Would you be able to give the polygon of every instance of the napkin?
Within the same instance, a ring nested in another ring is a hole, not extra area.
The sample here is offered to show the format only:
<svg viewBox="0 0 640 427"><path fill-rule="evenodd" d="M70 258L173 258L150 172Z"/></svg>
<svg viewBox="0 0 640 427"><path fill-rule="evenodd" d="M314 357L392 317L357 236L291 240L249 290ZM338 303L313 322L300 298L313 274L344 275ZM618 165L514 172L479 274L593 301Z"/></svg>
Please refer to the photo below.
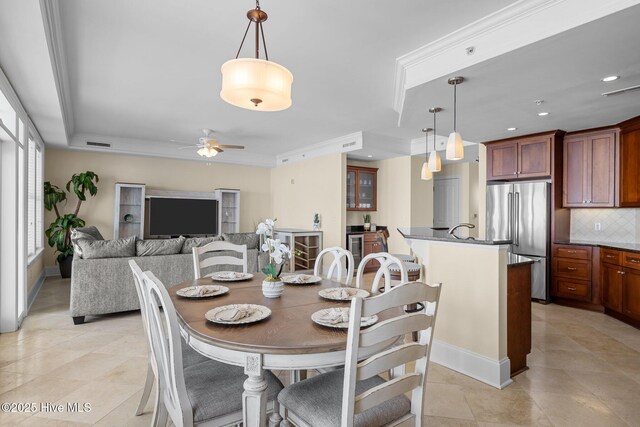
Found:
<svg viewBox="0 0 640 427"><path fill-rule="evenodd" d="M216 317L219 320L230 322L231 321L237 321L250 316L253 314L254 310L247 305L241 305L235 308L223 311L217 314Z"/></svg>
<svg viewBox="0 0 640 427"><path fill-rule="evenodd" d="M242 273L232 272L223 272L217 274L216 277L224 279L237 279L242 277Z"/></svg>
<svg viewBox="0 0 640 427"><path fill-rule="evenodd" d="M337 324L343 322L349 322L349 313L348 309L343 310L339 308L331 308L326 310L317 318L322 322L332 324Z"/></svg>
<svg viewBox="0 0 640 427"><path fill-rule="evenodd" d="M188 297L201 297L214 294L218 292L218 288L211 286L193 286L195 287L188 288L183 290L184 295Z"/></svg>
<svg viewBox="0 0 640 427"><path fill-rule="evenodd" d="M296 275L288 276L286 280L292 283L298 283L300 284L309 282L311 278L312 277L304 274L297 274L299 275Z"/></svg>
<svg viewBox="0 0 640 427"><path fill-rule="evenodd" d="M328 290L328 292L332 297L342 299L346 299L351 297L352 295L350 291L350 290L343 288L336 288L338 289L334 289Z"/></svg>

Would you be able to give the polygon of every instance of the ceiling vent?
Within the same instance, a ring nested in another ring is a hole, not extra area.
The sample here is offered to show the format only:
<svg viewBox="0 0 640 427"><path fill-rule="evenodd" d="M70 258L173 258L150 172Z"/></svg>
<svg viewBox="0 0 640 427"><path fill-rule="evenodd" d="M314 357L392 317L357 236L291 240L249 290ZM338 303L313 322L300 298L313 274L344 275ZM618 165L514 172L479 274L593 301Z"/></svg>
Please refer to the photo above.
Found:
<svg viewBox="0 0 640 427"><path fill-rule="evenodd" d="M87 146L91 146L105 148L110 148L111 146L111 144L98 142L87 141L86 144Z"/></svg>
<svg viewBox="0 0 640 427"><path fill-rule="evenodd" d="M608 92L602 93L602 96L609 96L618 95L629 92L633 91L638 90L640 89L640 85L635 85L637 86L633 86Z"/></svg>
<svg viewBox="0 0 640 427"><path fill-rule="evenodd" d="M342 144L342 147L345 148L352 146L354 146L356 143L356 141L352 141L352 142Z"/></svg>

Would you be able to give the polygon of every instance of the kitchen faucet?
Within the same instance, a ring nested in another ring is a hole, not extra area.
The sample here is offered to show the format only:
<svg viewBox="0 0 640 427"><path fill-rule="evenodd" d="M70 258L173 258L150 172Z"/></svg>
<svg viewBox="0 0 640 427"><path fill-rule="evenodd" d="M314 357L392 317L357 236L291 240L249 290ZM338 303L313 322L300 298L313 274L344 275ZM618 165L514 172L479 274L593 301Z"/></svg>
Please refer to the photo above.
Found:
<svg viewBox="0 0 640 427"><path fill-rule="evenodd" d="M454 234L455 230L461 227L466 227L470 229L476 228L475 227L475 225L470 223L461 223L453 227L448 230L448 234L449 234L456 238L461 238ZM469 238L472 239L474 238Z"/></svg>

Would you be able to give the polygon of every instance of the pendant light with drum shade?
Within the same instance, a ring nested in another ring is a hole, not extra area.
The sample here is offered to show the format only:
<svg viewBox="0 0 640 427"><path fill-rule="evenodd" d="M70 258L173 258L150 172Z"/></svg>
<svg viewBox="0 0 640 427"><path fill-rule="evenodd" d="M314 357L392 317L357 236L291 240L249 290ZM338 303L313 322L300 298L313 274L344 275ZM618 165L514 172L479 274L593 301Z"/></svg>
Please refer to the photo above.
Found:
<svg viewBox="0 0 640 427"><path fill-rule="evenodd" d="M457 131L456 127L457 99L457 85L458 85L465 81L463 77L456 76L449 79L448 83L454 86L454 109L453 113L454 117L454 127L453 131L449 136L446 147L446 158L449 160L459 160L464 158L464 149L462 137Z"/></svg>
<svg viewBox="0 0 640 427"><path fill-rule="evenodd" d="M428 168L428 157L429 153L428 146L428 133L434 129L431 128L423 128L422 130L425 134L425 161L422 166L421 173L421 180L431 180L433 177L432 171Z"/></svg>
<svg viewBox="0 0 640 427"><path fill-rule="evenodd" d="M433 107L429 109L429 113L433 113L433 151L429 155L428 163L428 167L431 172L441 172L441 159L436 146L436 114L443 109L439 107Z"/></svg>
<svg viewBox="0 0 640 427"><path fill-rule="evenodd" d="M249 23L235 58L224 63L221 68L222 76L222 88L220 94L221 98L228 103L238 107L258 111L280 111L288 108L292 105L291 94L291 88L293 80L293 74L282 65L269 61L262 23L267 20L268 16L260 7L259 1L256 0L256 7L246 13ZM255 58L238 58L247 35L252 23L255 23ZM260 38L262 38L265 60L259 57Z"/></svg>

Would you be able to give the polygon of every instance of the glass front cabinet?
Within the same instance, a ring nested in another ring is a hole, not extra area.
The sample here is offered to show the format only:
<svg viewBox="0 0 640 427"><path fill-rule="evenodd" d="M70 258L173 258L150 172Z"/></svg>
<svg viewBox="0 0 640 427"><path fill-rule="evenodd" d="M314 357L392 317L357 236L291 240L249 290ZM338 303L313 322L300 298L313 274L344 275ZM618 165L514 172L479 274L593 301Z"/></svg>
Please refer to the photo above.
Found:
<svg viewBox="0 0 640 427"><path fill-rule="evenodd" d="M347 210L352 211L377 211L377 168L371 168L347 165Z"/></svg>

